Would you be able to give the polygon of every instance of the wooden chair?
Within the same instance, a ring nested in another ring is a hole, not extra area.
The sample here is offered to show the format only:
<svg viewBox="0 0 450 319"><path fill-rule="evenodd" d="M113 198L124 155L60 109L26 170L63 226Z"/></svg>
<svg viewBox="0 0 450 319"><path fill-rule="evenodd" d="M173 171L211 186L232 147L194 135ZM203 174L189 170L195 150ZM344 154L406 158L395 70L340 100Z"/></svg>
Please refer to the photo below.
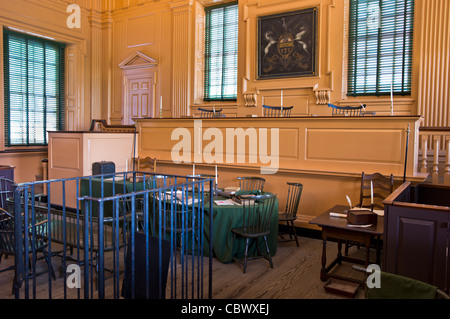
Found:
<svg viewBox="0 0 450 319"><path fill-rule="evenodd" d="M222 109L214 110L215 109L210 109L198 108L198 109L201 113L201 118L214 118L223 117L221 113L222 111Z"/></svg>
<svg viewBox="0 0 450 319"><path fill-rule="evenodd" d="M260 177L238 177L240 191L249 191L258 190L262 192L264 187L265 181L265 179Z"/></svg>
<svg viewBox="0 0 450 319"><path fill-rule="evenodd" d="M27 227L24 227L25 236L28 236L27 245L27 251L25 251L25 246L23 253L28 253L30 255L28 268L32 271L35 267L36 260L45 259L53 279L56 279L54 271L51 262L51 257L47 251L48 243L44 240L45 236L43 235L47 227L49 227L48 220L41 220L44 218L36 218L36 223ZM0 208L0 262L3 255L7 256L12 255L16 255L15 228L15 220L14 215L2 208ZM17 278L15 272L12 289L13 294L22 284L21 279ZM30 273L28 278L31 279L35 276L37 276L48 272L46 270L39 273ZM0 273L7 271L16 269L15 263L13 265L1 270ZM37 259L37 253L42 253L43 257Z"/></svg>
<svg viewBox="0 0 450 319"><path fill-rule="evenodd" d="M328 103L328 106L332 108L332 116L361 116L363 107L365 108L365 105L355 106L357 107L347 106L337 106L330 103Z"/></svg>
<svg viewBox="0 0 450 319"><path fill-rule="evenodd" d="M369 175L362 172L361 178L360 195L360 201L356 206L363 208L384 210L383 200L389 196L394 190L394 186L393 173L388 177L384 176L377 172ZM348 255L348 249L354 244L347 242L345 244L345 254ZM374 202L372 207L371 200L371 181L373 184L373 198ZM378 242L381 238L377 238ZM359 247L359 244L356 245Z"/></svg>
<svg viewBox="0 0 450 319"><path fill-rule="evenodd" d="M168 208L163 211L164 219L162 229L166 234L166 238L170 238L172 235L172 254L177 250L180 252L179 258L179 262L183 263L185 259L192 249L191 240L193 236L196 246L199 244L198 233L198 225L199 223L198 218L192 209L186 206L184 208L179 205L177 205L176 209L172 209Z"/></svg>
<svg viewBox="0 0 450 319"><path fill-rule="evenodd" d="M148 172L155 173L156 171L156 162L157 162L156 158L147 157L143 158L138 157L137 160L137 171L140 172Z"/></svg>
<svg viewBox="0 0 450 319"><path fill-rule="evenodd" d="M246 273L247 261L251 259L263 257L268 260L271 268L273 268L273 264L267 241L267 236L270 231L270 225L272 217L274 205L276 198L276 194L267 194L263 195L239 196L242 204L243 221L241 226L232 229L233 237L233 245L237 235L238 236L245 238L246 242L245 254L243 259L243 272ZM250 239L254 239L258 248L259 255L254 257L249 258L248 253L249 243ZM264 241L266 250L266 256L260 254L259 243L261 237ZM242 260L237 260L241 262Z"/></svg>
<svg viewBox="0 0 450 319"><path fill-rule="evenodd" d="M297 213L300 200L302 192L303 186L301 183L297 183L287 182L288 188L288 192L287 196L286 205L284 212L279 213L279 222L285 222L288 229L289 239L283 239L283 233L279 231L279 235L283 241L295 241L298 248L299 246L298 240L294 224L294 222L297 218Z"/></svg>
<svg viewBox="0 0 450 319"><path fill-rule="evenodd" d="M262 105L263 109L263 116L266 117L290 117L291 111L293 108L293 106L286 107L270 106L266 105Z"/></svg>
<svg viewBox="0 0 450 319"><path fill-rule="evenodd" d="M394 188L394 182L392 173L389 177L384 176L380 173L366 174L362 172L361 180L360 195L360 200L357 206L367 208L371 208L371 181L373 184L373 196L374 200L373 207L375 209L384 209L383 200L388 197L388 195L392 193Z"/></svg>

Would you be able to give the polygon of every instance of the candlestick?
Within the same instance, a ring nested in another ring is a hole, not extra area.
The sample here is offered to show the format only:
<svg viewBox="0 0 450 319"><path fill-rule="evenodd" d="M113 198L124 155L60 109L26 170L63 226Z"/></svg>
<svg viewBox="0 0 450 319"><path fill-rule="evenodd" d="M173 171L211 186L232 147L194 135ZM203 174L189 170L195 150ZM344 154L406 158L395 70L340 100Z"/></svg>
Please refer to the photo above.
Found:
<svg viewBox="0 0 450 319"><path fill-rule="evenodd" d="M371 181L371 204L373 207L373 181Z"/></svg>

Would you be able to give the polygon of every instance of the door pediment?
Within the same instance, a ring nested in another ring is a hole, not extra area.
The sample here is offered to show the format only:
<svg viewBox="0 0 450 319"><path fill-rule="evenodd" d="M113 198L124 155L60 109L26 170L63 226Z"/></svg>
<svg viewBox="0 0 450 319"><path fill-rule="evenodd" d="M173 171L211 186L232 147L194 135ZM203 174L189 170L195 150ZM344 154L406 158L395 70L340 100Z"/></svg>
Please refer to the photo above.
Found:
<svg viewBox="0 0 450 319"><path fill-rule="evenodd" d="M131 55L124 60L119 64L119 67L124 70L140 68L156 67L158 65L158 61L146 55L139 51L137 51Z"/></svg>

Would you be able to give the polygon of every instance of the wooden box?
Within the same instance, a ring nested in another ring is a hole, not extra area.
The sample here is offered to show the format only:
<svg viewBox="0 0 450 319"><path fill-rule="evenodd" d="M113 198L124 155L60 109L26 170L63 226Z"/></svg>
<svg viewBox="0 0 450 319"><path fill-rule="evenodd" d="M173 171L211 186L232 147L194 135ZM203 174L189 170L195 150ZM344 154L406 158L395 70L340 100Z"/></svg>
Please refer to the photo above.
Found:
<svg viewBox="0 0 450 319"><path fill-rule="evenodd" d="M365 209L353 209L347 211L347 222L353 225L366 225L373 224L373 225L377 224L377 214L374 213L369 210Z"/></svg>
<svg viewBox="0 0 450 319"><path fill-rule="evenodd" d="M359 287L359 284L357 283L352 282L344 280L337 279L335 278L330 278L324 286L324 288L327 292L336 294L344 296L350 298L354 298Z"/></svg>

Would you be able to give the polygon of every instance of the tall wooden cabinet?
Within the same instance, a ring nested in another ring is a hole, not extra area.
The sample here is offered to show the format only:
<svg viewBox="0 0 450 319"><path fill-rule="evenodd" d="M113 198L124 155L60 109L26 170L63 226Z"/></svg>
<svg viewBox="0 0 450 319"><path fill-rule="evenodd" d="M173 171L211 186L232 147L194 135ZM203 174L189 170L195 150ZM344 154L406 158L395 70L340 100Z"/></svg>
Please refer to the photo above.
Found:
<svg viewBox="0 0 450 319"><path fill-rule="evenodd" d="M429 283L448 293L450 285L450 262L448 254L450 235L450 186L427 184L413 184L406 182L385 200L384 235L384 254L383 271L412 278Z"/></svg>

